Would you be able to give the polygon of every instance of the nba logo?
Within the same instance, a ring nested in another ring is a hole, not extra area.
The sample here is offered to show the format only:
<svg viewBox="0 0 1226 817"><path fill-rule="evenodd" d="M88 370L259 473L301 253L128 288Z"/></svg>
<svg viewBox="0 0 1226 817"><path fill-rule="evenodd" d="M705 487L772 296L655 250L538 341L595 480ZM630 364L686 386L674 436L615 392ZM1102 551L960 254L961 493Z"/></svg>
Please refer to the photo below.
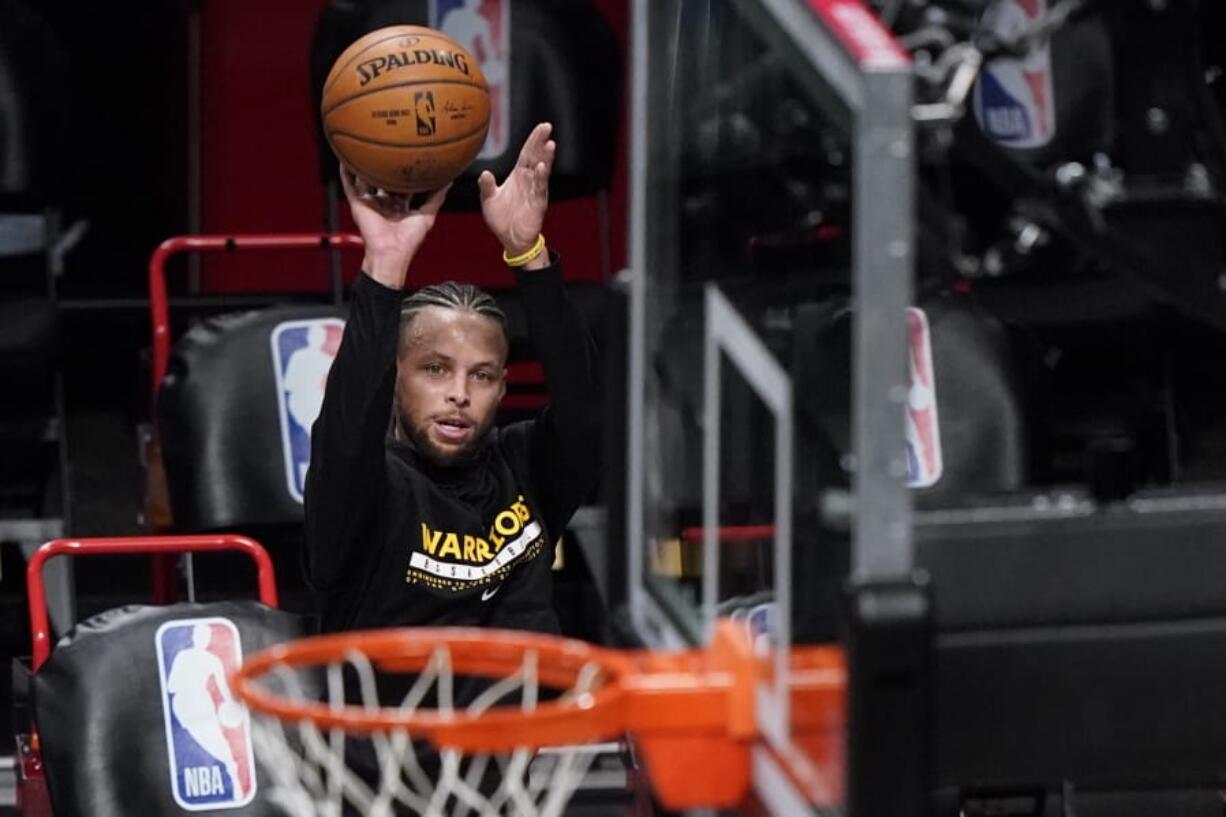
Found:
<svg viewBox="0 0 1226 817"><path fill-rule="evenodd" d="M288 491L295 500L302 503L307 470L309 466L311 427L319 415L328 374L340 344L345 322L334 317L278 323L271 333L272 354L275 367L279 414Z"/></svg>
<svg viewBox="0 0 1226 817"><path fill-rule="evenodd" d="M1056 131L1056 115L1053 90L1050 46L1046 40L1038 42L1024 57L994 60L985 67L977 84L974 99L974 111L981 128L988 137L1008 147L1032 149L1042 147L1051 141ZM1016 38L1046 14L1048 0L996 0L984 16L984 26L1006 41Z"/></svg>
<svg viewBox="0 0 1226 817"><path fill-rule="evenodd" d="M242 664L241 638L233 622L221 617L178 620L164 623L157 630L155 636L168 757L173 795L180 808L190 811L233 809L251 803L257 789L250 727L245 709L233 696L226 678Z"/></svg>
<svg viewBox="0 0 1226 817"><path fill-rule="evenodd" d="M487 160L501 157L507 149L509 123L510 93L510 0L429 0L429 25L447 35L474 56L479 63L488 86L490 98L490 125L485 143L477 158Z"/></svg>
<svg viewBox="0 0 1226 817"><path fill-rule="evenodd" d="M941 444L937 410L937 399L931 349L929 325L925 313L917 308L907 308L909 344L909 385L906 412L905 438L907 457L907 484L911 487L923 488L932 486L940 479L943 468Z"/></svg>
<svg viewBox="0 0 1226 817"><path fill-rule="evenodd" d="M435 105L432 91L416 92L414 98L418 136L433 136L436 131Z"/></svg>
<svg viewBox="0 0 1226 817"><path fill-rule="evenodd" d="M751 642L754 654L759 655L765 654L777 643L779 635L779 615L778 604L773 601L757 604L746 613L744 625Z"/></svg>

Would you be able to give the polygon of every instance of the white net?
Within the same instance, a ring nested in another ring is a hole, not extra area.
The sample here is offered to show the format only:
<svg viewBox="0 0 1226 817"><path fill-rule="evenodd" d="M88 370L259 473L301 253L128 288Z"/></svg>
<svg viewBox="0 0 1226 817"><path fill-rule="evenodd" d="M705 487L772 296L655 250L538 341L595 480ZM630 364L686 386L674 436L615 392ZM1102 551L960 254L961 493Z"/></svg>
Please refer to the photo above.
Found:
<svg viewBox="0 0 1226 817"><path fill-rule="evenodd" d="M338 728L323 729L310 720L286 721L262 712L252 712L254 749L272 781L271 801L292 817L386 817L415 814L425 817L511 817L554 817L560 815L600 749L597 745L576 745L540 750L524 747L509 751L475 752L434 746L405 727L391 727L365 735ZM536 653L527 649L517 669L504 677L487 681L474 695L470 678L456 678L447 644L439 644L422 669L403 679L407 690L396 706L381 703L383 677L363 653L354 651L322 668L297 669L281 664L255 682L266 691L290 702L307 704L323 701L336 713L347 704L387 715L429 712L442 717L480 713L510 705L529 713L539 705L542 694ZM560 691L562 699L590 694L601 681L601 670L594 662L578 670L572 687Z"/></svg>

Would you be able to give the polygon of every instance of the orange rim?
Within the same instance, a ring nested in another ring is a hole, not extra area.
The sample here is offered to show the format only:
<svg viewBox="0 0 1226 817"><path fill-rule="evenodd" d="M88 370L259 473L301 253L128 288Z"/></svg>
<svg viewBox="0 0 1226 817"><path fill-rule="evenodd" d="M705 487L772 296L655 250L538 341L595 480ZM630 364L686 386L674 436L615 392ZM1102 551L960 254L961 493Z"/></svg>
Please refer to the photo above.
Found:
<svg viewBox="0 0 1226 817"><path fill-rule="evenodd" d="M232 679L236 694L250 709L290 722L308 721L325 730L337 728L361 734L398 729L421 735L437 745L473 751L495 751L612 739L624 731L622 680L630 673L633 665L626 653L607 650L574 640L513 631L452 628L403 628L343 633L301 639L262 650L245 661ZM327 702L293 701L260 688L254 681L281 665L297 668L324 666L339 661L352 652L362 653L378 670L409 674L425 667L441 644L448 647L452 673L502 678L521 669L525 653L536 652L539 684L560 690L572 688L584 668L596 665L603 676L600 685L590 693L542 703L530 711L498 706L476 714L459 711L444 716L435 710L407 712L388 707L371 709L350 705L333 709Z"/></svg>
<svg viewBox="0 0 1226 817"><path fill-rule="evenodd" d="M757 691L771 679L772 665L754 656L743 629L726 619L717 624L711 644L706 649L671 652L612 650L565 638L514 631L453 628L413 628L364 631L313 637L271 647L252 655L231 678L236 694L254 711L288 722L310 722L322 730L338 728L360 735L402 729L440 746L477 753L594 742L633 736L660 802L669 808L732 807L742 802L750 787L750 748L762 737L754 714ZM536 652L538 682L551 688L572 689L581 671L595 664L602 674L600 686L591 692L543 703L531 711L500 706L478 713L403 712L393 708L332 707L324 702L293 701L259 688L254 681L279 666L320 667L340 661L351 652L360 652L381 671L413 672L424 668L440 645L448 646L452 672L502 678L521 669L526 652ZM832 646L792 648L789 673L793 711L793 740L808 757L841 772L845 700L845 665L842 651ZM793 779L813 803L836 802L842 794L806 777Z"/></svg>
<svg viewBox="0 0 1226 817"><path fill-rule="evenodd" d="M703 744L699 760L724 769L730 792L745 789L749 746L761 737L754 712L757 689L771 677L770 664L754 657L743 631L730 621L720 621L708 649L671 652L612 650L565 638L514 631L454 628L411 628L362 631L313 637L270 647L251 656L231 679L237 696L253 710L287 722L310 722L322 730L337 728L359 734L403 729L439 745L477 753L611 740L631 733L647 754L655 756L653 781L682 766L677 752ZM538 682L555 689L571 689L585 667L596 666L602 675L600 686L589 693L542 703L531 712L502 706L477 713L402 712L394 708L331 707L327 702L293 701L258 687L254 682L278 666L319 667L341 661L350 652L362 653L379 671L414 672L424 668L440 645L448 646L453 673L502 678L521 669L525 653L536 652ZM815 754L828 760L840 752L845 702L845 669L842 651L833 647L794 647L790 662L795 738L825 747ZM674 783L695 799L671 801L702 803L705 792L687 775ZM731 792L721 802L735 802Z"/></svg>

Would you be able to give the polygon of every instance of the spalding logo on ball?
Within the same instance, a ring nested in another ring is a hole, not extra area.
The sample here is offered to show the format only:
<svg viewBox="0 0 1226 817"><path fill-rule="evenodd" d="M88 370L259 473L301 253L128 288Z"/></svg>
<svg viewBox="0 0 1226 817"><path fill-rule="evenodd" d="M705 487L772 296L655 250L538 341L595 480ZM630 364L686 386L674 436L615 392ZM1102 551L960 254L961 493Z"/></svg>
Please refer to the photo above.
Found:
<svg viewBox="0 0 1226 817"><path fill-rule="evenodd" d="M439 189L464 171L481 151L490 123L490 104L487 84L476 59L455 41L431 28L405 25L372 31L349 46L334 63L323 88L321 111L326 138L337 157L356 174L372 184L393 192L410 193Z"/></svg>

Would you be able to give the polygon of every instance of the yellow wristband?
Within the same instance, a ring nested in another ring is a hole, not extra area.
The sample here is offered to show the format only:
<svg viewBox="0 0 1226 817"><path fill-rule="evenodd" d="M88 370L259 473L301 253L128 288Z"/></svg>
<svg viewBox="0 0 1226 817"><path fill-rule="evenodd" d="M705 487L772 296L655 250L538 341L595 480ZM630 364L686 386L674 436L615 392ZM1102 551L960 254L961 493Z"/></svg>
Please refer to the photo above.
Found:
<svg viewBox="0 0 1226 817"><path fill-rule="evenodd" d="M504 248L502 256L504 263L511 267L521 267L538 258L545 249L546 243L543 233L538 235L537 239L531 248L522 254L515 256L509 256Z"/></svg>

